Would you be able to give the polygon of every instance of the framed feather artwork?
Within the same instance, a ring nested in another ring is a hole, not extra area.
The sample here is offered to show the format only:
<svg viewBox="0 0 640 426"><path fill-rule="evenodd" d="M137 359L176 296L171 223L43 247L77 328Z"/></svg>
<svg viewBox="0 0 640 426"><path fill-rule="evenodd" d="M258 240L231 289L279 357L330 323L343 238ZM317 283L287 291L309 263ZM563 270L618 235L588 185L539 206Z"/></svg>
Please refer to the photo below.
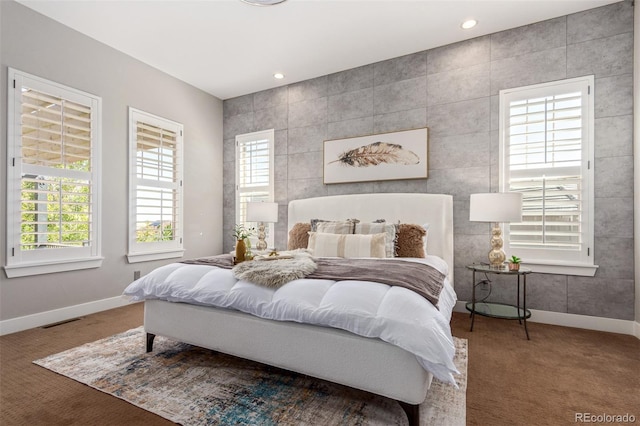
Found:
<svg viewBox="0 0 640 426"><path fill-rule="evenodd" d="M428 174L428 128L419 129L324 141L323 162L324 184L427 178Z"/></svg>

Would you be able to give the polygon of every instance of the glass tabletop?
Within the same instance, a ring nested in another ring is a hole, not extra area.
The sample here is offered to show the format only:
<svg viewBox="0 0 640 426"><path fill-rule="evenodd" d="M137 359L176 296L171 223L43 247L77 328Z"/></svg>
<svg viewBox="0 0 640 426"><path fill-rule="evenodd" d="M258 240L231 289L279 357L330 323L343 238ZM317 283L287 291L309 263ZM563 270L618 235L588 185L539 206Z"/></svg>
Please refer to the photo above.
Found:
<svg viewBox="0 0 640 426"><path fill-rule="evenodd" d="M500 274L521 275L528 274L532 272L530 268L522 267L522 265L518 271L513 271L509 270L506 264L500 268L496 268L491 266L487 264L472 264L465 267L478 272L484 272Z"/></svg>

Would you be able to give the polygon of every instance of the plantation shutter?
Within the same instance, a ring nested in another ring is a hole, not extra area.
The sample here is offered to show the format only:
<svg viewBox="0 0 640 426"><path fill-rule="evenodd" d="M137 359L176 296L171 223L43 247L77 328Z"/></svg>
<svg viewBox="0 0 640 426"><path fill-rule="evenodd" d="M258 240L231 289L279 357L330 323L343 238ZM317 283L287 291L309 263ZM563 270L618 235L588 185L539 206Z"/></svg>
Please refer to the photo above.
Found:
<svg viewBox="0 0 640 426"><path fill-rule="evenodd" d="M511 176L509 190L523 193L523 223L511 225L511 247L522 245L537 245L569 250L579 250L582 242L581 233L582 198L581 194L582 126L582 101L580 92L573 92L539 98L510 102L509 143L509 167Z"/></svg>
<svg viewBox="0 0 640 426"><path fill-rule="evenodd" d="M182 125L130 107L130 124L131 128L130 145L132 170L131 199L130 254L129 261L134 261L132 255L141 253L173 251L182 248ZM152 260L143 258L138 260ZM179 251L176 256L183 252Z"/></svg>
<svg viewBox="0 0 640 426"><path fill-rule="evenodd" d="M92 244L91 231L92 222L91 171L92 164L91 149L91 107L46 94L27 87L22 87L21 135L22 139L21 214L21 234L20 249L25 250L88 246Z"/></svg>
<svg viewBox="0 0 640 426"><path fill-rule="evenodd" d="M174 240L178 231L178 224L179 182L176 175L177 161L177 141L176 132L148 124L142 121L136 121L136 175L137 187L136 210L136 242ZM152 228L149 232L145 232L148 227Z"/></svg>
<svg viewBox="0 0 640 426"><path fill-rule="evenodd" d="M256 201L273 202L273 142L274 134L273 130L236 136L237 154L237 223L246 224L247 202Z"/></svg>
<svg viewBox="0 0 640 426"><path fill-rule="evenodd" d="M100 234L99 182L100 176L100 129L101 99L93 95L9 68L8 119L7 151L10 161L7 184L7 276L12 277L96 267L101 263L99 238Z"/></svg>
<svg viewBox="0 0 640 426"><path fill-rule="evenodd" d="M590 176L590 118L589 107L590 84L572 82L567 84L558 84L515 91L505 96L504 112L503 173L503 190L523 193L523 222L509 224L508 246L511 251L524 254L520 257L552 256L562 261L582 261L591 256L590 249L592 245L592 202Z"/></svg>

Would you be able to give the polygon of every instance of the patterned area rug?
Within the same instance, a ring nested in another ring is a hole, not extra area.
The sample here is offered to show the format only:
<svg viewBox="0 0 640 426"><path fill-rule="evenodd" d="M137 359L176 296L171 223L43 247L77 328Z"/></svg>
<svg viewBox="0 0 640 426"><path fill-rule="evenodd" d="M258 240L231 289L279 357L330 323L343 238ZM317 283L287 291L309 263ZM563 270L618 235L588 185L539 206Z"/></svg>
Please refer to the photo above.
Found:
<svg viewBox="0 0 640 426"><path fill-rule="evenodd" d="M36 364L124 400L179 424L188 425L376 425L406 425L406 415L395 401L365 392L174 341L156 336L153 353L144 353L144 329L140 327L117 335L62 352L33 362ZM456 338L457 353L455 363L461 374L458 378L459 390L434 379L426 400L420 407L421 425L465 425L466 409L467 340Z"/></svg>

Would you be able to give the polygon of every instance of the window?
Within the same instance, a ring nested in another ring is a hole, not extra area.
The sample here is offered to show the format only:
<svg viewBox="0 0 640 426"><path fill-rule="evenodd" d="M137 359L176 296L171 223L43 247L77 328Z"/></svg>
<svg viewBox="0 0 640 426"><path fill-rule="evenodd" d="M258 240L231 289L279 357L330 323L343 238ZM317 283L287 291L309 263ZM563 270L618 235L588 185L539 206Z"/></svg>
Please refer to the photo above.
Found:
<svg viewBox="0 0 640 426"><path fill-rule="evenodd" d="M9 162L7 185L7 262L5 269L8 278L72 270L100 267L102 260L100 249L100 224L101 98L34 76L9 68L8 109L8 158Z"/></svg>
<svg viewBox="0 0 640 426"><path fill-rule="evenodd" d="M274 198L274 129L236 136L236 223L251 227L257 227L257 223L250 223L246 221L247 202L258 201L273 202ZM266 224L267 236L266 240L269 247L274 245L273 233L274 224ZM254 237L252 243L258 240Z"/></svg>
<svg viewBox="0 0 640 426"><path fill-rule="evenodd" d="M183 125L133 108L129 108L129 166L130 170L129 247L128 259L130 263L178 257L183 255L183 215L182 208L183 176Z"/></svg>
<svg viewBox="0 0 640 426"><path fill-rule="evenodd" d="M520 257L537 272L543 272L593 276L597 267L593 261L594 226L593 151L593 77L589 76L514 89L500 91L500 183L502 191L523 192L523 219L521 223L511 223L505 233L505 250Z"/></svg>

